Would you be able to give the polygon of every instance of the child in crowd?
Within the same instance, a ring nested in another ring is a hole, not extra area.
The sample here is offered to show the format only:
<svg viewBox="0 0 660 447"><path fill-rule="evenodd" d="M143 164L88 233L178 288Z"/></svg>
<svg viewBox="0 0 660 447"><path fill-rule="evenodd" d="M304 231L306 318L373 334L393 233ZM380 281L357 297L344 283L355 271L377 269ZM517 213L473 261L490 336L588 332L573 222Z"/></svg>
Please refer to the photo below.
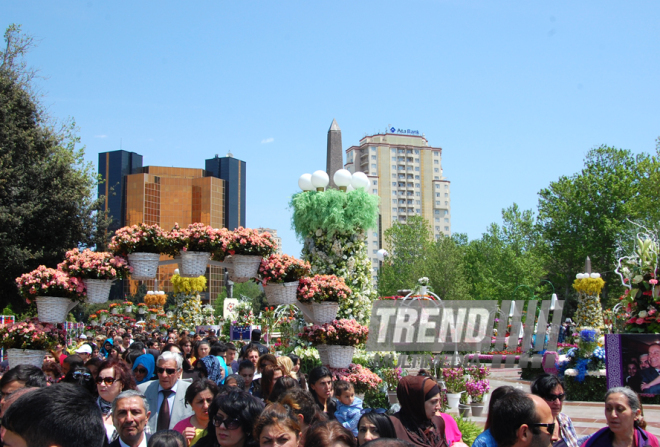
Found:
<svg viewBox="0 0 660 447"><path fill-rule="evenodd" d="M362 400L355 396L354 388L352 384L343 380L337 380L334 385L334 392L335 396L339 401L335 415L336 419L346 428L352 431L357 438L358 432L358 425L362 412Z"/></svg>

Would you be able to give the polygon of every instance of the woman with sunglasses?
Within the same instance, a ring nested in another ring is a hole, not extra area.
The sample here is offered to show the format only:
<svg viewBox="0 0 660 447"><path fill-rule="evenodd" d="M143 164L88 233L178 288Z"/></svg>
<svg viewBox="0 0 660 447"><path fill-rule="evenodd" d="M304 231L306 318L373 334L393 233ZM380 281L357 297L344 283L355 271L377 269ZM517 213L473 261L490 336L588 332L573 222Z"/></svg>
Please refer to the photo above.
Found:
<svg viewBox="0 0 660 447"><path fill-rule="evenodd" d="M210 405L215 397L219 392L219 388L216 383L210 380L196 380L187 388L185 396L185 404L191 407L194 413L191 417L184 419L175 425L173 429L180 433L186 438L188 447L192 447L207 433L207 429L209 425L209 417L208 413Z"/></svg>
<svg viewBox="0 0 660 447"><path fill-rule="evenodd" d="M553 416L556 422L554 435L560 439L553 443L553 447L579 447L586 437L579 439L569 416L561 412L565 395L564 387L560 381L556 376L549 374L543 374L536 377L531 386L531 393L544 399L550 408Z"/></svg>
<svg viewBox="0 0 660 447"><path fill-rule="evenodd" d="M358 447L372 440L380 438L396 438L396 433L391 421L388 416L379 410L385 410L383 409L375 409L367 408L362 410L364 414L361 417L358 423Z"/></svg>
<svg viewBox="0 0 660 447"><path fill-rule="evenodd" d="M117 433L113 424L111 409L112 403L121 391L130 389L137 390L135 380L126 364L117 360L106 360L100 365L96 379L96 384L99 397L97 401L103 415L104 422L109 442L112 442L117 437Z"/></svg>
<svg viewBox="0 0 660 447"><path fill-rule="evenodd" d="M251 395L244 391L232 389L229 393L216 396L209 408L209 423L206 435L197 442L196 447L256 447L258 444L253 437L253 425L262 412L262 408Z"/></svg>
<svg viewBox="0 0 660 447"><path fill-rule="evenodd" d="M77 366L70 370L61 382L66 383L70 383L81 387L88 391L92 396L96 396L97 391L97 387L95 383L94 377L89 369L83 366Z"/></svg>
<svg viewBox="0 0 660 447"><path fill-rule="evenodd" d="M152 355L148 354L143 354L135 359L133 363L133 367L132 371L138 385L146 382L152 380L154 374L155 368L155 362Z"/></svg>

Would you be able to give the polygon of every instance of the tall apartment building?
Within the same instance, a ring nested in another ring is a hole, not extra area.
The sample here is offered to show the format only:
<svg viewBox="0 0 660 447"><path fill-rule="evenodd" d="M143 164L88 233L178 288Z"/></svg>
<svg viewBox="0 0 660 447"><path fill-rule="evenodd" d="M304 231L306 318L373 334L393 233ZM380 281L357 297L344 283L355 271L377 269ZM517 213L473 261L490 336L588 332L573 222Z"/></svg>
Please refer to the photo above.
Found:
<svg viewBox="0 0 660 447"><path fill-rule="evenodd" d="M124 151L114 151L99 154L99 173L105 181L99 187L99 196L106 195L105 209L112 218L111 229L142 223L157 224L168 231L177 223L183 228L194 222L200 222L217 228L228 227L227 222L245 224L245 162L228 157L206 160L206 166L213 164L226 168L213 171L202 169L150 166L142 167L142 155ZM223 269L214 266L206 269L208 292L201 297L211 303L223 287ZM170 279L176 266L160 266L157 277L160 290L171 291ZM113 297L122 292L134 293L140 282L129 280L113 291ZM231 200L232 206L227 207L229 188L238 192ZM153 281L146 281L148 287L153 287Z"/></svg>
<svg viewBox="0 0 660 447"><path fill-rule="evenodd" d="M427 139L414 131L407 131L413 135L399 133L393 128L392 133L388 133L366 136L360 140L359 146L352 146L346 150L347 160L345 168L351 172L364 172L370 180L369 192L380 197L380 215L378 228L369 232L367 241L373 267L373 280L377 281L379 263L376 254L383 245L384 233L395 222L405 223L410 216L420 215L431 224L435 238L451 234L450 182L444 177L441 160L443 148L430 146Z"/></svg>

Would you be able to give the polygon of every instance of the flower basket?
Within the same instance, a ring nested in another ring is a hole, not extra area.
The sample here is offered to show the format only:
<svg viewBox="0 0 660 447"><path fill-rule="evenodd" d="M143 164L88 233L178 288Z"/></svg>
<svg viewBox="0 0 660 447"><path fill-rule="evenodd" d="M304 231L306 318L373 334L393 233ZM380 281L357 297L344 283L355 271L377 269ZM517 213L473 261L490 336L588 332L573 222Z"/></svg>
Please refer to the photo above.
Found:
<svg viewBox="0 0 660 447"><path fill-rule="evenodd" d="M329 345L327 346L329 365L332 368L348 368L352 361L355 348L354 346Z"/></svg>
<svg viewBox="0 0 660 447"><path fill-rule="evenodd" d="M83 279L87 293L86 302L90 304L98 304L107 302L109 298L111 288L113 284L114 280L92 279Z"/></svg>
<svg viewBox="0 0 660 447"><path fill-rule="evenodd" d="M101 314L99 318L101 323L104 323L107 319L107 315L108 314L105 313Z"/></svg>
<svg viewBox="0 0 660 447"><path fill-rule="evenodd" d="M152 320L156 320L157 318L157 314L150 314L149 317Z"/></svg>
<svg viewBox="0 0 660 447"><path fill-rule="evenodd" d="M328 351L328 345L317 345L316 348L319 354L319 357L321 361L322 365L326 366L330 364L329 356Z"/></svg>
<svg viewBox="0 0 660 447"><path fill-rule="evenodd" d="M10 369L22 364L32 365L41 368L43 364L44 358L47 353L46 351L39 350L17 349L7 349L7 353L9 366Z"/></svg>
<svg viewBox="0 0 660 447"><path fill-rule="evenodd" d="M181 268L180 275L181 277L194 278L201 276L205 274L208 263L211 258L211 253L207 252L203 252L182 250L180 253L181 255Z"/></svg>
<svg viewBox="0 0 660 447"><path fill-rule="evenodd" d="M257 276L262 257L257 255L233 255L231 259L233 266L233 273L230 274L230 279L234 282L240 283L245 282Z"/></svg>
<svg viewBox="0 0 660 447"><path fill-rule="evenodd" d="M137 310L139 315L144 315L146 312L147 311L146 306L138 306Z"/></svg>
<svg viewBox="0 0 660 447"><path fill-rule="evenodd" d="M127 278L132 271L125 258L116 256L109 252L95 252L85 248L82 252L76 248L66 252L65 260L58 264L58 269L66 273L72 277L76 277L83 280L89 279L106 280L111 280Z"/></svg>
<svg viewBox="0 0 660 447"><path fill-rule="evenodd" d="M126 306L124 310L127 314L128 313L132 312L133 308L132 304L131 306Z"/></svg>
<svg viewBox="0 0 660 447"><path fill-rule="evenodd" d="M120 313L120 309L117 307L113 308L111 310L112 315L118 315Z"/></svg>
<svg viewBox="0 0 660 447"><path fill-rule="evenodd" d="M37 297L36 301L39 321L46 323L61 323L66 321L67 314L77 305L77 303L67 298L44 296L41 297Z"/></svg>
<svg viewBox="0 0 660 447"><path fill-rule="evenodd" d="M339 310L339 302L323 302L321 303L312 303L312 310L315 323L318 324L332 323L336 318L337 314Z"/></svg>
<svg viewBox="0 0 660 447"><path fill-rule="evenodd" d="M136 280L144 280L155 279L157 274L159 259L160 261L160 254L156 253L132 253L128 255L129 265L133 268L133 272L131 275L131 279Z"/></svg>
<svg viewBox="0 0 660 447"><path fill-rule="evenodd" d="M290 304L295 304L297 300L297 292L299 281L293 281L295 282L279 283L270 283L263 286L269 305L274 305L274 306Z"/></svg>
<svg viewBox="0 0 660 447"><path fill-rule="evenodd" d="M319 302L339 302L349 297L352 293L351 289L345 284L344 278L333 275L316 275L313 277L304 277L300 279L300 283L298 289L298 300L303 303Z"/></svg>

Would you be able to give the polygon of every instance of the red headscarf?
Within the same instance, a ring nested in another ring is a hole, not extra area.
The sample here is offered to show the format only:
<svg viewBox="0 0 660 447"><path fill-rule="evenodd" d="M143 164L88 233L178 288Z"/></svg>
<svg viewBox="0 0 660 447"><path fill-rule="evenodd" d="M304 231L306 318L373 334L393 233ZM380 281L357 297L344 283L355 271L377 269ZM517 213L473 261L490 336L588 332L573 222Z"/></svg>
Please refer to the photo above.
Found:
<svg viewBox="0 0 660 447"><path fill-rule="evenodd" d="M430 446L435 447L446 446L444 431L444 421L438 417L431 419L426 416L425 402L429 399L440 393L437 383L428 377L418 376L404 376L397 386L397 396L402 409L394 415L401 423L411 443L421 446Z"/></svg>

